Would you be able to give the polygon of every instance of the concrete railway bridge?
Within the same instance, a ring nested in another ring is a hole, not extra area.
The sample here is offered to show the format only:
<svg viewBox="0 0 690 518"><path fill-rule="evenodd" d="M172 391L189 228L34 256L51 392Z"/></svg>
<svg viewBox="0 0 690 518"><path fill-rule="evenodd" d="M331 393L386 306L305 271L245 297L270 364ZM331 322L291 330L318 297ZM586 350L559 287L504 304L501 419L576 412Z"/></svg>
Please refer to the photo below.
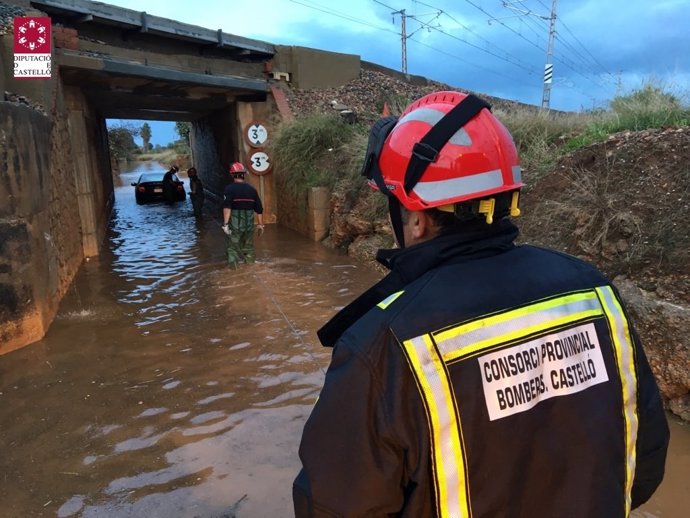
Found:
<svg viewBox="0 0 690 518"><path fill-rule="evenodd" d="M52 28L52 77L48 80L22 80L13 78L13 33L0 34L0 91L27 98L34 106L13 102L0 102L0 354L42 338L84 257L97 256L111 214L114 191L105 120L114 118L183 121L191 122L192 159L211 195L220 195L227 180L227 165L235 160L246 162L253 149L245 135L251 124L264 123L270 135L280 117L290 113L279 83L287 80L294 87L307 89L340 86L359 75L360 57L299 47L279 46L88 0L13 1L28 16L50 16ZM263 196L267 222L276 222L279 214L272 173L249 176Z"/></svg>

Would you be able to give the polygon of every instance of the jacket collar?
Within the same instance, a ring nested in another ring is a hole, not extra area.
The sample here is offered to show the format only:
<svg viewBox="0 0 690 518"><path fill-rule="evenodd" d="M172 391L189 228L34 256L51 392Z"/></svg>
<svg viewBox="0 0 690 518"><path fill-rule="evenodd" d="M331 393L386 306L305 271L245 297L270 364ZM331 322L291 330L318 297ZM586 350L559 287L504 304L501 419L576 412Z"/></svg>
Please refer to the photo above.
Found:
<svg viewBox="0 0 690 518"><path fill-rule="evenodd" d="M373 307L391 294L401 290L427 272L441 265L458 263L490 256L506 251L514 247L514 241L518 234L518 228L507 217L488 227L483 221L466 225L459 231L445 234L413 246L402 249L379 250L376 260L389 269L390 273L340 311L318 330L317 334L322 344L327 347L332 347L346 330Z"/></svg>

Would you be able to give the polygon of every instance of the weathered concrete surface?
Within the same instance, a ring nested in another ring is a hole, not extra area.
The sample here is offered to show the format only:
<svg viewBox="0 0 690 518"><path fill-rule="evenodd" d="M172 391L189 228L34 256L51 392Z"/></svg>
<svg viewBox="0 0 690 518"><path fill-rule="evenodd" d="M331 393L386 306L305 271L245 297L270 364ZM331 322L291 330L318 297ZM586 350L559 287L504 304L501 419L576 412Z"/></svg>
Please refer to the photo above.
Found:
<svg viewBox="0 0 690 518"><path fill-rule="evenodd" d="M0 92L0 101L2 101L5 90L11 92L30 98L32 102L40 105L45 109L50 106L53 95L54 80L43 80L15 79L13 76L13 64L14 60L13 47L13 37L12 33L0 35L0 75L3 88Z"/></svg>
<svg viewBox="0 0 690 518"><path fill-rule="evenodd" d="M72 178L70 141L65 117L58 117L52 122L45 116L26 106L0 102L0 200L4 200L0 207L0 354L40 339L45 333L56 312L60 300L67 289L82 260L81 226L78 208L74 202L75 184Z"/></svg>
<svg viewBox="0 0 690 518"><path fill-rule="evenodd" d="M248 127L253 123L260 122L267 128L269 140L276 133L275 114L277 110L273 97L269 97L266 102L237 102L237 120L233 126L235 139L239 145L239 155L237 159L243 163L249 172L245 179L256 188L261 197L264 208L264 223L275 223L277 219L277 198L272 169L260 176L252 173L249 167L249 157L254 150L249 144L245 134Z"/></svg>
<svg viewBox="0 0 690 518"><path fill-rule="evenodd" d="M296 88L306 90L327 88L341 86L358 77L360 70L360 57L356 55L330 52L317 49L295 46L276 46L277 53L274 59L273 72L281 72L289 74L289 83Z"/></svg>
<svg viewBox="0 0 690 518"><path fill-rule="evenodd" d="M76 198L81 219L83 251L83 255L87 257L98 255L99 248L104 236L114 201L113 179L110 168L105 121L96 115L79 88L65 87L65 93L70 140L72 144L74 181L76 185Z"/></svg>
<svg viewBox="0 0 690 518"><path fill-rule="evenodd" d="M327 187L313 187L304 190L299 196L286 195L279 197L278 204L281 225L296 231L314 241L321 241L327 237L330 231L331 193Z"/></svg>

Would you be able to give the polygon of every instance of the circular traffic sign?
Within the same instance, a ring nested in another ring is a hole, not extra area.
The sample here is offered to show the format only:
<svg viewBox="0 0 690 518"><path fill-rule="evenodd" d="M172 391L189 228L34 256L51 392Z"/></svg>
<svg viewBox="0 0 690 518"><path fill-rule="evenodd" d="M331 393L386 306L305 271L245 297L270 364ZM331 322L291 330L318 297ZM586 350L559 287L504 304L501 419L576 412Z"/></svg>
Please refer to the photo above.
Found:
<svg viewBox="0 0 690 518"><path fill-rule="evenodd" d="M268 139L268 131L265 125L259 122L252 122L246 127L245 132L245 136L248 142L251 147L259 148L263 147Z"/></svg>
<svg viewBox="0 0 690 518"><path fill-rule="evenodd" d="M262 151L255 151L249 155L248 159L248 163L250 170L254 173L258 175L262 175L266 174L271 170L272 164L268 154Z"/></svg>

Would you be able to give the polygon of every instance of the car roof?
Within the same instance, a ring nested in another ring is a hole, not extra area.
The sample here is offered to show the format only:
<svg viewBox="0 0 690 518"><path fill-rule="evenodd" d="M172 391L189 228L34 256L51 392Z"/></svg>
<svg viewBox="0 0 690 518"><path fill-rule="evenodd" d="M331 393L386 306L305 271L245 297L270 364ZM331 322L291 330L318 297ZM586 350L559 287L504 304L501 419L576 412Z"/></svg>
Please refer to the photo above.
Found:
<svg viewBox="0 0 690 518"><path fill-rule="evenodd" d="M165 173L163 172L150 172L141 174L139 181L139 182L143 182L162 181L163 177Z"/></svg>

